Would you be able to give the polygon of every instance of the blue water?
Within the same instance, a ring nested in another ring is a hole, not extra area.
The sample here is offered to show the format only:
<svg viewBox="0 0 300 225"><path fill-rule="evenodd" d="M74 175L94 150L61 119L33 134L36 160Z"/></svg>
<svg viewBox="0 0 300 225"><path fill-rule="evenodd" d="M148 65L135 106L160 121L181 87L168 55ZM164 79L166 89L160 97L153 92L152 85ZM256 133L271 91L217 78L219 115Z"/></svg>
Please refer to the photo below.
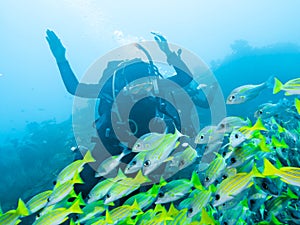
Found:
<svg viewBox="0 0 300 225"><path fill-rule="evenodd" d="M171 1L152 1L143 6L137 1L85 1L81 0L71 1L12 1L0 2L0 24L1 28L0 45L1 52L0 69L0 94L1 98L0 119L0 184L0 203L4 211L15 207L18 198L27 199L35 193L52 187L52 182L59 171L72 161L73 157L70 148L76 144L73 136L71 119L73 98L65 89L54 60L45 39L46 29L50 28L58 34L67 50L66 54L76 75L81 78L89 66L99 57L123 44L143 39L152 40L151 31L159 31L167 37L168 41L184 47L199 56L213 71L226 98L232 89L245 84L258 84L264 82L272 75L283 81L298 77L300 73L300 35L299 14L300 2L293 1L288 4L283 1L252 1L242 2L230 1L209 3L205 1L187 1L175 3ZM282 93L273 95L271 90L265 90L257 98L241 105L227 105L227 115L232 115L253 118L253 113L260 104L267 102L276 102L283 97Z"/></svg>

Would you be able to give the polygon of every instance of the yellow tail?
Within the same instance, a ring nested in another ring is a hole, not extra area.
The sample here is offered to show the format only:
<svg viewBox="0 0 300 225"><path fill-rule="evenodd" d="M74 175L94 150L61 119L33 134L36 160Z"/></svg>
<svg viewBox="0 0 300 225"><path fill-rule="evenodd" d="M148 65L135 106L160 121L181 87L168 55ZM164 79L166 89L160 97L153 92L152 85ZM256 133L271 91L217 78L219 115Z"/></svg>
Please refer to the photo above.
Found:
<svg viewBox="0 0 300 225"><path fill-rule="evenodd" d="M259 177L264 178L265 176L259 172L256 166L256 164L254 164L251 172L249 173L252 173L253 178L254 177Z"/></svg>
<svg viewBox="0 0 300 225"><path fill-rule="evenodd" d="M148 177L143 175L141 170L139 170L139 171L134 179L135 182L142 184L142 183L151 182L151 181Z"/></svg>
<svg viewBox="0 0 300 225"><path fill-rule="evenodd" d="M275 82L273 90L273 94L275 94L281 91L283 85L277 78L273 78L275 79Z"/></svg>
<svg viewBox="0 0 300 225"><path fill-rule="evenodd" d="M91 162L95 162L96 161L93 157L90 151L87 151L87 152L84 157L83 160L83 161L87 163Z"/></svg>
<svg viewBox="0 0 300 225"><path fill-rule="evenodd" d="M24 202L20 199L19 198L18 205L18 206L16 210L17 214L21 216L28 216L29 214L29 212Z"/></svg>
<svg viewBox="0 0 300 225"><path fill-rule="evenodd" d="M273 176L278 174L278 169L271 164L270 161L269 161L266 159L264 159L264 170L262 174L265 176Z"/></svg>
<svg viewBox="0 0 300 225"><path fill-rule="evenodd" d="M300 115L300 100L296 98L295 99L295 106L299 115Z"/></svg>
<svg viewBox="0 0 300 225"><path fill-rule="evenodd" d="M83 212L80 207L80 200L79 199L75 201L75 203L67 210L71 213L79 213L79 214L83 213Z"/></svg>

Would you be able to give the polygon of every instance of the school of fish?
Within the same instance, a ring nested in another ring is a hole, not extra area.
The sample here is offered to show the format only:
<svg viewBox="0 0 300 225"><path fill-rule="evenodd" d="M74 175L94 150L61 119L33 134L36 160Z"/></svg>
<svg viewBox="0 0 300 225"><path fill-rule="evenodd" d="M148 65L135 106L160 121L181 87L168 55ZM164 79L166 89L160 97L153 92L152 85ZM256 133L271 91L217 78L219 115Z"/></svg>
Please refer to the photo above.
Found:
<svg viewBox="0 0 300 225"><path fill-rule="evenodd" d="M102 162L95 172L95 177L102 177L108 175L114 171L118 171L116 176L103 178L93 188L86 199L74 192L74 184L84 183L80 176L85 164L96 161L89 150L82 159L75 161L65 167L58 175L53 189L39 193L25 202L19 199L17 208L6 212L0 211L0 225L12 225L20 223L25 216L36 215L35 225L41 224L45 225L60 224L66 221L73 225L82 224L91 225L114 224L150 224L165 225L230 224L300 224L300 114L300 101L297 97L300 93L300 78L293 79L284 84L276 78L271 77L267 82L257 85L247 85L234 89L227 99L227 104L240 104L256 97L265 89L269 89L273 80L273 94L283 91L287 97L275 103L266 103L260 106L253 113L255 121L237 116L228 116L217 124L204 127L193 140L193 144L180 139L185 136L175 129L175 133L149 133L139 138L131 150L137 154L123 170L119 165L121 158L131 152L126 148L120 156L113 156ZM184 178L171 179L174 174L187 168L191 168ZM205 160L207 156L213 154L214 158L210 161ZM123 204L117 204L123 199Z"/></svg>

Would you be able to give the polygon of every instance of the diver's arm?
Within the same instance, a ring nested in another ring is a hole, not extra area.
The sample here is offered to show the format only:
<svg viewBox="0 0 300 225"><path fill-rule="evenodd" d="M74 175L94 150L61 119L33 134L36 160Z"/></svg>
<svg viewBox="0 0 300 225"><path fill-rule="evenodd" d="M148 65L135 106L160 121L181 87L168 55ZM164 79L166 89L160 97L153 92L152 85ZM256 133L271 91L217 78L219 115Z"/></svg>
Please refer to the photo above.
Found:
<svg viewBox="0 0 300 225"><path fill-rule="evenodd" d="M190 71L186 65L180 57L181 51L180 49L176 55L176 53L171 51L168 45L166 38L160 34L154 32L150 32L154 35L154 38L158 45L160 49L164 52L167 57L167 62L174 67L175 71L176 71L176 75L169 78L168 79L176 83L182 87L183 87L189 84L193 79L192 73Z"/></svg>
<svg viewBox="0 0 300 225"><path fill-rule="evenodd" d="M69 93L75 96L87 98L98 98L100 90L100 88L99 84L89 84L79 83L69 64L69 63L66 59L63 61L57 61L57 64L63 81L66 88Z"/></svg>
<svg viewBox="0 0 300 225"><path fill-rule="evenodd" d="M62 79L67 90L70 94L81 97L92 98L97 98L99 93L99 85L97 84L87 84L79 83L75 75L72 70L70 65L65 56L65 51L66 51L60 40L53 31L48 30L46 31L47 35L46 38L52 53L56 60Z"/></svg>
<svg viewBox="0 0 300 225"><path fill-rule="evenodd" d="M181 86L184 87L190 83L193 79L193 76L187 66L181 58L179 54L177 54L174 52L167 54L167 61L169 65L172 65L176 72L176 75L169 78L168 79L173 81L174 82L175 82Z"/></svg>

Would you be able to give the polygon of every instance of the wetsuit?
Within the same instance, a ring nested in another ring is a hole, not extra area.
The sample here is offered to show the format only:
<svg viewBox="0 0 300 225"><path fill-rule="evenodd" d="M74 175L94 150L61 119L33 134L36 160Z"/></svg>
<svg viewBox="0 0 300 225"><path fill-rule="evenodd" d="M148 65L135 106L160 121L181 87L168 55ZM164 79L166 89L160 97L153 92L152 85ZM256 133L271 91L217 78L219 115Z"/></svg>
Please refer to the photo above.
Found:
<svg viewBox="0 0 300 225"><path fill-rule="evenodd" d="M99 98L100 100L98 111L99 117L96 122L97 132L103 145L110 154L101 150L102 146L97 143L92 153L95 158L98 159L94 166L97 167L103 160L111 155L117 155L121 153L124 148L119 145L120 142L116 136L112 127L111 116L111 110L113 102L113 90L117 96L119 91L131 82L139 78L146 77L157 77L160 75L151 71L150 63L135 59L130 63L121 68L116 71L117 66L122 61L115 61L109 62L107 67L104 72L102 78L109 78L100 91L98 84L87 84L79 83L66 59L61 62L57 62L64 83L69 93L77 96L89 98ZM129 119L135 122L138 126L137 130L131 123L131 129L136 131L135 136L137 138L149 132L149 121L159 115L163 115L165 124L168 128L168 132L174 132L174 123L180 131L180 120L176 109L168 102L154 96L148 96L135 103L130 112ZM177 74L166 79L157 79L158 83L158 88L160 92L169 91L166 86L168 81L174 82L182 88L189 84L193 79L192 74L185 64L177 54L173 52L167 56L168 63L174 67ZM82 185L75 185L76 192L81 192L85 198L90 190L100 179L94 178L95 171L87 165L81 175L86 184ZM206 100L197 99L195 104L204 107L209 107ZM135 154L131 153L123 158L123 162L129 162ZM76 155L75 159L82 158L83 152ZM165 128L163 127L157 132L163 132ZM190 132L195 132L191 126ZM132 146L135 143L129 143L128 146ZM114 79L114 90L112 83ZM124 103L126 108L126 102ZM114 77L112 75L114 72Z"/></svg>

